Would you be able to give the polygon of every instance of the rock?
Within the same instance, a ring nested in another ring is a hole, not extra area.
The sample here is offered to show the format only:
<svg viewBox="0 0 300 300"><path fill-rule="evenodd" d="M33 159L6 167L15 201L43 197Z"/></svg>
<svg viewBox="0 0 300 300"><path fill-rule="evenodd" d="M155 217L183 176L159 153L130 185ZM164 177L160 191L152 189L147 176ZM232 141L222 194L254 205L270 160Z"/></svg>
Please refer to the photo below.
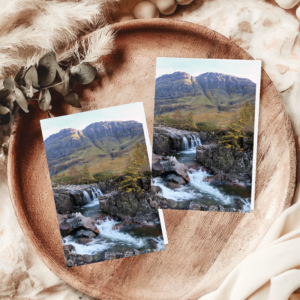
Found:
<svg viewBox="0 0 300 300"><path fill-rule="evenodd" d="M177 4L176 0L156 0L156 5L160 12L165 15L169 15L173 13L176 10Z"/></svg>
<svg viewBox="0 0 300 300"><path fill-rule="evenodd" d="M162 191L161 187L153 185L151 185L151 194L153 194L153 195L158 193L161 192L162 192Z"/></svg>
<svg viewBox="0 0 300 300"><path fill-rule="evenodd" d="M93 239L85 238L78 238L77 241L77 243L84 245L88 244L89 243L93 242Z"/></svg>
<svg viewBox="0 0 300 300"><path fill-rule="evenodd" d="M153 163L152 166L152 175L153 177L157 177L161 175L164 171L164 167L163 166L160 162L155 162L157 163Z"/></svg>
<svg viewBox="0 0 300 300"><path fill-rule="evenodd" d="M171 157L169 161L166 164L165 162L164 168L166 173L174 173L179 176L183 178L186 182L190 182L190 179L188 173L188 169L185 165L178 162L175 157Z"/></svg>
<svg viewBox="0 0 300 300"><path fill-rule="evenodd" d="M182 188L182 186L172 182L167 182L165 186L170 189L174 190L175 189Z"/></svg>
<svg viewBox="0 0 300 300"><path fill-rule="evenodd" d="M89 217L85 217L80 213L76 213L74 218L71 222L71 225L73 229L81 229L90 230L98 234L100 233L98 229L95 225L94 221L90 218Z"/></svg>
<svg viewBox="0 0 300 300"><path fill-rule="evenodd" d="M96 237L96 235L93 231L87 230L80 229L82 230L78 230L75 235L77 237L83 237L92 238Z"/></svg>
<svg viewBox="0 0 300 300"><path fill-rule="evenodd" d="M71 251L75 250L75 247L72 245L63 245L63 247L64 255L67 256L69 255Z"/></svg>
<svg viewBox="0 0 300 300"><path fill-rule="evenodd" d="M151 198L150 194L147 192L139 193L131 192L127 192L119 190L99 197L99 202L102 212L107 213L112 216L120 219L121 221L130 220L134 222L151 221L158 221L158 210L150 206Z"/></svg>
<svg viewBox="0 0 300 300"><path fill-rule="evenodd" d="M186 182L182 177L178 176L174 175L176 174L169 174L166 178L166 180L182 185L186 184Z"/></svg>
<svg viewBox="0 0 300 300"><path fill-rule="evenodd" d="M152 164L155 163L160 162L163 158L163 157L154 153L152 153Z"/></svg>
<svg viewBox="0 0 300 300"><path fill-rule="evenodd" d="M105 182L99 182L98 185L99 189L103 192L105 192L107 188L107 184L106 186Z"/></svg>
<svg viewBox="0 0 300 300"><path fill-rule="evenodd" d="M196 153L196 158L198 162L206 168L211 173L217 174L216 179L223 181L225 180L233 182L241 181L247 184L251 184L252 176L252 161L253 153L252 149L244 150L241 153L230 148L226 149L223 145L217 144L211 144L207 145L203 145L197 146ZM215 180L211 179L205 179L212 183Z"/></svg>
<svg viewBox="0 0 300 300"><path fill-rule="evenodd" d="M144 250L142 253L145 254L151 253L151 250L149 249Z"/></svg>
<svg viewBox="0 0 300 300"><path fill-rule="evenodd" d="M131 250L127 250L129 251L125 251L124 256L125 257L130 257L135 255L133 251Z"/></svg>
<svg viewBox="0 0 300 300"><path fill-rule="evenodd" d="M74 211L74 207L72 201L71 202L71 197L69 193L64 191L60 191L55 189L53 189L53 193L56 209L57 213L62 214L64 214L69 213Z"/></svg>
<svg viewBox="0 0 300 300"><path fill-rule="evenodd" d="M114 253L105 253L105 260L111 260L125 257L126 256L122 253L118 252Z"/></svg>
<svg viewBox="0 0 300 300"><path fill-rule="evenodd" d="M75 262L71 260L67 260L66 263L67 267L74 267L75 266Z"/></svg>
<svg viewBox="0 0 300 300"><path fill-rule="evenodd" d="M59 224L59 226L60 232L62 237L64 237L70 234L70 233L72 229L72 225L71 227L70 223L65 220Z"/></svg>
<svg viewBox="0 0 300 300"><path fill-rule="evenodd" d="M140 253L138 250L134 249L133 250L134 255L139 255Z"/></svg>
<svg viewBox="0 0 300 300"><path fill-rule="evenodd" d="M59 224L65 220L68 219L68 215L65 215L57 213L57 216Z"/></svg>
<svg viewBox="0 0 300 300"><path fill-rule="evenodd" d="M104 252L101 252L97 253L93 255L92 254L93 260L93 262L96 262L105 261L105 256Z"/></svg>
<svg viewBox="0 0 300 300"><path fill-rule="evenodd" d="M209 209L209 207L203 204L198 204L191 202L189 205L189 210L193 210L208 211Z"/></svg>
<svg viewBox="0 0 300 300"><path fill-rule="evenodd" d="M86 263L91 263L93 260L93 256L85 254L84 253L83 258Z"/></svg>
<svg viewBox="0 0 300 300"><path fill-rule="evenodd" d="M168 204L171 208L175 208L179 205L178 204L175 200L170 199L166 199Z"/></svg>
<svg viewBox="0 0 300 300"><path fill-rule="evenodd" d="M214 206L209 206L209 211L218 211L225 212L225 210L223 206L219 205L212 205Z"/></svg>
<svg viewBox="0 0 300 300"><path fill-rule="evenodd" d="M150 242L154 248L154 249L158 249L158 247L156 243L152 240L150 240Z"/></svg>

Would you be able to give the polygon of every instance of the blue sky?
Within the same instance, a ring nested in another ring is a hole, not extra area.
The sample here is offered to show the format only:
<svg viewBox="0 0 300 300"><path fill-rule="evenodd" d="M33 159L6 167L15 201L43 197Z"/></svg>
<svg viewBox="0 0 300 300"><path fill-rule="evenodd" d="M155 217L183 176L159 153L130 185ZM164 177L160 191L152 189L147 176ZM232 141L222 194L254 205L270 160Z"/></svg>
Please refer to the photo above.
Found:
<svg viewBox="0 0 300 300"><path fill-rule="evenodd" d="M51 135L60 131L65 128L73 128L78 130L82 130L87 126L92 123L104 121L123 121L134 120L141 123L143 122L143 117L141 114L141 103L135 103L123 105L85 112L64 116L46 119L40 121L43 135L43 139L45 140Z"/></svg>
<svg viewBox="0 0 300 300"><path fill-rule="evenodd" d="M258 67L260 72L261 65L261 61L251 60L239 60L205 59L181 58L174 58L158 57L156 63L156 78L166 74L171 74L177 71L183 71L195 77L201 74L208 72L215 72L249 79L256 83L257 83L258 73Z"/></svg>

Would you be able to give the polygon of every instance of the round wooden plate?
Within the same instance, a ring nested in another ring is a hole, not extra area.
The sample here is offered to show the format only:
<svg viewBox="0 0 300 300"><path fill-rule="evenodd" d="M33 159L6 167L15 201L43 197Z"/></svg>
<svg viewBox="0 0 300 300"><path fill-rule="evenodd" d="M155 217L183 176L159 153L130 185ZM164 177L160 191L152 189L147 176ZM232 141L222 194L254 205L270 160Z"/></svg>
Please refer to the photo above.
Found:
<svg viewBox="0 0 300 300"><path fill-rule="evenodd" d="M291 203L295 185L296 156L292 127L281 100L274 86L266 73L262 70L261 96L257 164L255 209L251 214L168 210L164 210L165 219L169 241L165 251L150 254L81 266L67 269L65 263L40 126L40 119L47 118L47 114L40 111L35 103L30 107L30 113L21 115L15 127L9 150L8 176L10 191L15 211L24 233L37 253L46 265L61 278L78 290L103 300L110 299L152 300L157 299L195 299L218 288L226 276L245 256L254 251L273 222ZM225 37L207 28L180 21L159 19L155 20L137 20L113 25L113 29L117 30L115 54L106 59L108 74L104 79L99 78L87 86L75 88L81 99L83 109L76 109L62 102L58 94L53 93L53 115L58 116L134 102L144 101L149 132L152 139L156 57L220 58L225 59L252 59L246 52Z"/></svg>

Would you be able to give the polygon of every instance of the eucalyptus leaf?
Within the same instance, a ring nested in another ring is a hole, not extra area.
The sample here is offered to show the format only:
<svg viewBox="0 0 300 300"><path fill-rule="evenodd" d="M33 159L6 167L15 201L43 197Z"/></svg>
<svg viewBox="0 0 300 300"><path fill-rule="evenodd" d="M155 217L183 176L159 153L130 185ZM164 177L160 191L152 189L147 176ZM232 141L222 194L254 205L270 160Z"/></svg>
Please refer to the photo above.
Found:
<svg viewBox="0 0 300 300"><path fill-rule="evenodd" d="M15 93L14 91L16 98L16 100L18 104L23 111L27 113L29 112L28 108L28 104L26 99L23 93L19 88L15 88Z"/></svg>
<svg viewBox="0 0 300 300"><path fill-rule="evenodd" d="M56 60L56 56L54 52L52 51L43 56L39 61L37 69L38 77L38 83L40 87L46 87L52 84L55 79L58 65Z"/></svg>
<svg viewBox="0 0 300 300"><path fill-rule="evenodd" d="M83 85L88 84L94 80L96 76L97 72L97 69L92 66L88 63L83 63L72 67L71 69L71 73L74 77L75 79L78 83Z"/></svg>
<svg viewBox="0 0 300 300"><path fill-rule="evenodd" d="M82 107L80 102L79 99L78 95L74 92L69 93L68 95L64 96L64 98L65 102L66 102L71 105L77 108L81 108Z"/></svg>
<svg viewBox="0 0 300 300"><path fill-rule="evenodd" d="M25 70L24 66L22 66L16 75L14 79L16 83L17 82L19 85L20 83L19 82L21 78L22 78L24 73L24 68Z"/></svg>
<svg viewBox="0 0 300 300"><path fill-rule="evenodd" d="M13 111L14 105L14 103L16 100L15 92L13 92L9 94L3 102L3 104L11 110L9 111Z"/></svg>
<svg viewBox="0 0 300 300"><path fill-rule="evenodd" d="M8 108L1 105L0 106L0 125L5 125L9 124L10 120L11 113L9 109Z"/></svg>
<svg viewBox="0 0 300 300"><path fill-rule="evenodd" d="M3 82L4 89L11 91L13 91L15 88L15 82L12 80L8 78L5 78Z"/></svg>
<svg viewBox="0 0 300 300"><path fill-rule="evenodd" d="M5 115L9 112L11 111L6 107L2 105L0 105L0 115Z"/></svg>
<svg viewBox="0 0 300 300"><path fill-rule="evenodd" d="M51 95L48 89L41 89L39 99L39 107L44 111L48 111L52 108L50 104L51 104Z"/></svg>
<svg viewBox="0 0 300 300"><path fill-rule="evenodd" d="M24 76L24 79L26 86L32 86L37 89L39 88L38 80L38 76L37 69L36 65L31 65L33 66L29 67Z"/></svg>
<svg viewBox="0 0 300 300"><path fill-rule="evenodd" d="M2 89L1 91L0 89L0 102L1 102L7 98L7 97L11 92L11 91L6 89Z"/></svg>
<svg viewBox="0 0 300 300"><path fill-rule="evenodd" d="M69 68L65 71L62 70L62 82L60 84L53 86L53 90L54 89L60 93L64 96L65 96L71 92L72 91L70 85L70 70Z"/></svg>

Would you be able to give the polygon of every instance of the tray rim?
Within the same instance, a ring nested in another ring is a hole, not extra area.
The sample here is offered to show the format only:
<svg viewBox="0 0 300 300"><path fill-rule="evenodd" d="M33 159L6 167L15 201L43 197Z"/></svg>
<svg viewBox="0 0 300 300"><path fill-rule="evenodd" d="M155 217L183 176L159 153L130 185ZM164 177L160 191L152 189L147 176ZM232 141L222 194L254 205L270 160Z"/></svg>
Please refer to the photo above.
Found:
<svg viewBox="0 0 300 300"><path fill-rule="evenodd" d="M17 142L16 136L12 133L10 140L7 165L7 178L10 198L19 224L25 236L28 240L36 253L51 271L53 271L57 276L76 289L83 291L86 293L85 288L79 281L74 282L67 272L67 268L60 267L55 261L53 262L50 257L45 256L42 250L43 246L40 246L38 238L36 237L32 228L28 222L26 208L23 201L19 201L18 193L14 188L14 178L15 172L18 168L18 164L16 160L12 159L13 155L13 150ZM113 31L117 33L120 31L141 31L156 28L166 28L172 31L179 29L184 29L195 32L204 28L206 31L210 31L223 38L229 40L228 44L232 43L249 56L249 59L254 59L251 55L239 46L225 36L207 27L193 23L174 19L140 19L138 20L132 20L110 25ZM292 138L288 141L292 145L290 155L290 164L291 168L290 177L294 180L290 180L289 184L287 188L286 197L283 201L283 211L288 207L293 204L293 196L295 191L296 183L297 158L296 153L296 145L294 136L294 132L291 121L287 113L281 98L273 82L262 67L262 72L264 72L276 90L276 92L282 103L283 112L286 116L287 125L285 126L292 132ZM77 39L80 40L84 40L101 29L95 31ZM12 132L14 132L18 125L18 117L14 123ZM107 297L111 296L110 293L105 292L102 296ZM91 291L87 293L92 296L94 295ZM71 42L65 49L71 45ZM193 293L192 289L189 293Z"/></svg>

